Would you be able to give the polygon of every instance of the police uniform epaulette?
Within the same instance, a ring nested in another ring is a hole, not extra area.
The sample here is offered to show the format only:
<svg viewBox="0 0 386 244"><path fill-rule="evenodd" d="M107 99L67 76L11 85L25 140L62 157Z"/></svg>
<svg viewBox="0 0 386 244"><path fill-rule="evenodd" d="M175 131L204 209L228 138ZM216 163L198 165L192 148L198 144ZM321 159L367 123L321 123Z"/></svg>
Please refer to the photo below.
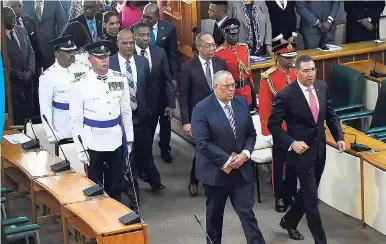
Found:
<svg viewBox="0 0 386 244"><path fill-rule="evenodd" d="M225 45L223 44L219 46L218 46L216 50L216 52L222 51L222 50L226 49Z"/></svg>
<svg viewBox="0 0 386 244"><path fill-rule="evenodd" d="M274 66L270 68L269 69L262 73L261 74L261 78L268 78L268 76L269 76L277 70L277 68L278 67Z"/></svg>
<svg viewBox="0 0 386 244"><path fill-rule="evenodd" d="M120 72L116 71L113 71L113 75L123 77L125 77L125 75Z"/></svg>

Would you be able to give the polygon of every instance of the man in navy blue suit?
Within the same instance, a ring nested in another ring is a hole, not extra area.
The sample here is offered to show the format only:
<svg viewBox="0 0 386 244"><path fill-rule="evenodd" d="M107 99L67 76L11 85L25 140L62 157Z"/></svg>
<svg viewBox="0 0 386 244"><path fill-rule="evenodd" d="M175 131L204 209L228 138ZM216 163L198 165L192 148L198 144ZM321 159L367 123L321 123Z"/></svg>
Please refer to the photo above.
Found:
<svg viewBox="0 0 386 244"><path fill-rule="evenodd" d="M203 183L206 197L206 228L209 236L214 244L221 244L223 219L224 210L226 202L229 197L233 207L240 219L248 244L266 244L259 227L253 211L254 199L253 174L253 166L249 159L256 140L256 134L247 102L243 97L234 97L235 89L235 82L231 73L224 71L218 71L213 78L213 93L194 107L192 115L192 130L196 145L196 176ZM212 243L208 239L207 244Z"/></svg>

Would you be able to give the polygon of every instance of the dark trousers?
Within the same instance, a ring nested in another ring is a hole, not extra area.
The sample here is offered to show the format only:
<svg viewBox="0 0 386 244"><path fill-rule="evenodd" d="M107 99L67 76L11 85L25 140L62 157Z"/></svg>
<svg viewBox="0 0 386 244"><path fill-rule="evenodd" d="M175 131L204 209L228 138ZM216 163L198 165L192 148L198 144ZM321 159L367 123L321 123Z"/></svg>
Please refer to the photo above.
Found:
<svg viewBox="0 0 386 244"><path fill-rule="evenodd" d="M139 189L137 177L137 168L135 163L133 151L134 147L134 144L132 150L132 151L129 156L129 160L126 161L126 158L123 165L123 172L124 174L122 184L123 184L122 188L122 192L124 192L131 201L135 204L134 200L139 202Z"/></svg>
<svg viewBox="0 0 386 244"><path fill-rule="evenodd" d="M247 182L242 179L237 182L224 186L212 186L204 184L206 199L206 226L207 232L214 244L221 244L223 223L223 219L225 204L229 196L232 205L240 220L248 244L264 244L266 243L262 234L258 226L258 223L253 212L254 198L254 188L253 181ZM240 172L230 172L240 174L238 178L242 177ZM208 240L207 244L211 244Z"/></svg>
<svg viewBox="0 0 386 244"><path fill-rule="evenodd" d="M151 121L151 125L152 139L154 140L155 131L158 123L159 121L160 127L159 135L160 139L158 144L162 154L162 152L169 152L171 149L170 145L171 137L171 122L168 118L168 116L164 116L165 113L165 109L158 109L157 114L152 117Z"/></svg>
<svg viewBox="0 0 386 244"><path fill-rule="evenodd" d="M318 207L318 195L317 191L324 168L325 164L325 160L321 160L316 162L314 166L309 168L296 168L296 175L300 182L300 189L297 194L294 202L291 207L287 213L284 217L288 224L288 228L296 229L305 212L310 231L314 239L316 244L326 244L327 242L325 233L323 228L321 219Z"/></svg>
<svg viewBox="0 0 386 244"><path fill-rule="evenodd" d="M199 183L199 181L196 177L195 171L195 167L196 163L195 164L196 159L195 155L192 161L192 167L190 173L190 183L197 184Z"/></svg>
<svg viewBox="0 0 386 244"><path fill-rule="evenodd" d="M276 199L282 199L287 202L292 202L292 197L295 197L297 193L297 180L296 176L295 169L287 164L286 165L285 179L283 179L283 172L286 159L286 155L287 153L285 149L278 143L277 144L274 139L274 143L272 147L273 163L272 161L273 167L273 178L274 194Z"/></svg>
<svg viewBox="0 0 386 244"><path fill-rule="evenodd" d="M34 109L35 103L34 105L33 89L32 82L25 83L18 80L14 82L13 81L11 91L12 101L13 117L13 121L14 125L24 125L25 120L33 116Z"/></svg>
<svg viewBox="0 0 386 244"><path fill-rule="evenodd" d="M138 170L138 174L142 175L146 175L150 185L153 187L159 186L161 181L159 172L154 162L152 151L152 145L153 139L151 135L151 127L147 124L144 125L139 123L133 126L134 132L134 140L133 149L131 153L131 157L135 163Z"/></svg>
<svg viewBox="0 0 386 244"><path fill-rule="evenodd" d="M121 189L122 169L124 160L123 156L122 145L114 151L107 151L101 152L92 150L88 150L89 155L90 159L90 164L87 170L89 180L90 179L96 183L102 183L107 194L111 197L119 201L120 201Z"/></svg>

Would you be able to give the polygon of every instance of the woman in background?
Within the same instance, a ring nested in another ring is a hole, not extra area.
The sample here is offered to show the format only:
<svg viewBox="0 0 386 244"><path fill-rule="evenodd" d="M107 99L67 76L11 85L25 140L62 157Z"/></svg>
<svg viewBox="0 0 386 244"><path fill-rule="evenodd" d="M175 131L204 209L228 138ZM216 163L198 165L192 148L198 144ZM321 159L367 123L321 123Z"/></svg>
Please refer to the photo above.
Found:
<svg viewBox="0 0 386 244"><path fill-rule="evenodd" d="M122 5L121 9L120 10L120 22L122 25L124 29L128 29L134 24L140 21L141 21L142 17L143 8L150 2L148 1L133 1L125 0Z"/></svg>
<svg viewBox="0 0 386 244"><path fill-rule="evenodd" d="M98 39L103 40L107 40L111 42L112 43L110 48L111 54L111 55L115 55L118 51L117 42L117 35L120 30L120 26L119 21L117 14L113 11L109 11L103 14L103 24L102 29L103 35Z"/></svg>
<svg viewBox="0 0 386 244"><path fill-rule="evenodd" d="M91 68L91 64L88 60L88 53L83 50L84 46L91 42L91 40L87 32L84 27L80 22L76 21L68 24L67 25L64 30L62 34L62 36L69 35L74 35L75 37L75 45L79 48L76 52L75 57L76 62L78 62Z"/></svg>

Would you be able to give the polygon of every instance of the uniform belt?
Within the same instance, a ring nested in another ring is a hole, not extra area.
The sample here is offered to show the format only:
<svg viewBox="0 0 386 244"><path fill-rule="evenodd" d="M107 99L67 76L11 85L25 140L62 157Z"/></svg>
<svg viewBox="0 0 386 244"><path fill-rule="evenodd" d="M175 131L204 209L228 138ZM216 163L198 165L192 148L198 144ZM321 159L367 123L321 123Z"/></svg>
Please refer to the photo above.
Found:
<svg viewBox="0 0 386 244"><path fill-rule="evenodd" d="M53 107L54 107L61 110L69 110L69 103L61 103L53 101Z"/></svg>
<svg viewBox="0 0 386 244"><path fill-rule="evenodd" d="M84 118L84 124L91 127L98 128L110 128L120 124L121 120L121 116L120 116L117 118L112 120L102 121L94 120L86 118Z"/></svg>
<svg viewBox="0 0 386 244"><path fill-rule="evenodd" d="M246 79L242 81L239 81L235 82L235 88L243 88L243 87L248 85L249 84L250 84L249 78Z"/></svg>

